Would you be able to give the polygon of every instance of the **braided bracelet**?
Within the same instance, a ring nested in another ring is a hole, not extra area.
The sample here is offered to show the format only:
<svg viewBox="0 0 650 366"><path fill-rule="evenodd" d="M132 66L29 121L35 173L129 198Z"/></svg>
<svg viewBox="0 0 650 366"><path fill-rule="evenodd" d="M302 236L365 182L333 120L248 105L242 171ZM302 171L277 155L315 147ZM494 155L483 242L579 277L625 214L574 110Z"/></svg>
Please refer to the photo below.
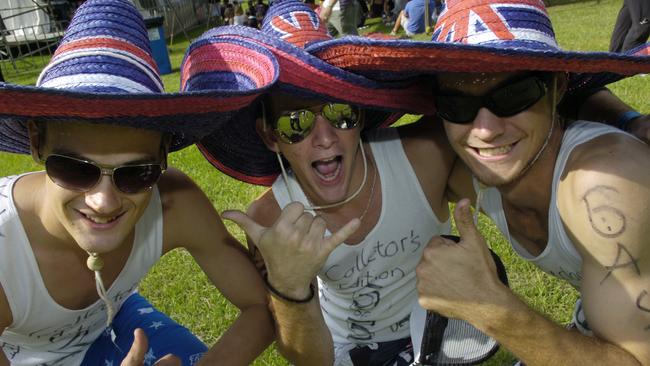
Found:
<svg viewBox="0 0 650 366"><path fill-rule="evenodd" d="M310 294L304 299L296 299L283 294L272 286L268 280L268 276L263 276L264 281L267 288L272 294L279 298L288 302L296 303L300 304L307 303L311 301L315 295L315 291L314 287L311 282L309 286L310 290Z"/></svg>

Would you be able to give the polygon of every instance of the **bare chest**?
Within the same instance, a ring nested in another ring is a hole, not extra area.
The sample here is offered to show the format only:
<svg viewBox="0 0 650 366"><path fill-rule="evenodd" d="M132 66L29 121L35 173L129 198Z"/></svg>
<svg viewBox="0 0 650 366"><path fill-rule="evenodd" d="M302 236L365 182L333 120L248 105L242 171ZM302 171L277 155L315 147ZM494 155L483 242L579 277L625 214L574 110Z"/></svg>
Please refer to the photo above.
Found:
<svg viewBox="0 0 650 366"><path fill-rule="evenodd" d="M504 203L504 211L510 235L533 256L537 256L541 254L547 246L548 238L548 219L546 215L542 215L532 210L520 210L512 207Z"/></svg>
<svg viewBox="0 0 650 366"><path fill-rule="evenodd" d="M43 283L50 297L58 304L65 308L72 310L84 309L99 300L96 287L94 272L88 269L85 256L80 256L76 253L65 253L43 248L34 248L34 252ZM126 250L121 249L102 258L105 264L101 274L104 285L107 289L112 285L125 265L131 246Z"/></svg>

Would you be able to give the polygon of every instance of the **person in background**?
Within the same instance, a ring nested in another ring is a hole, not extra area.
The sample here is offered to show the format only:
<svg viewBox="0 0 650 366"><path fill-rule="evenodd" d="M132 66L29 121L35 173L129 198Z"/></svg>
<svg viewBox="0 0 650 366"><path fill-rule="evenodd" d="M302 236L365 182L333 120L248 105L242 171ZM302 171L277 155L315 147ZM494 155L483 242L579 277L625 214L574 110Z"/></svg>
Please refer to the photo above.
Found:
<svg viewBox="0 0 650 366"><path fill-rule="evenodd" d="M436 14L435 0L409 0L404 9L399 14L390 35L396 35L400 28L403 28L407 36L411 37L417 34L423 33L426 31L425 22L425 1L428 1L428 9L431 21L429 24L431 25L435 24Z"/></svg>
<svg viewBox="0 0 650 366"><path fill-rule="evenodd" d="M644 0L624 0L622 8L619 12L615 26L612 34L609 48L610 52L624 52L644 44L648 39L650 35L650 1Z"/></svg>
<svg viewBox="0 0 650 366"><path fill-rule="evenodd" d="M242 6L239 4L237 4L234 9L234 14L233 21L232 25L246 25L248 21L248 17L244 12Z"/></svg>

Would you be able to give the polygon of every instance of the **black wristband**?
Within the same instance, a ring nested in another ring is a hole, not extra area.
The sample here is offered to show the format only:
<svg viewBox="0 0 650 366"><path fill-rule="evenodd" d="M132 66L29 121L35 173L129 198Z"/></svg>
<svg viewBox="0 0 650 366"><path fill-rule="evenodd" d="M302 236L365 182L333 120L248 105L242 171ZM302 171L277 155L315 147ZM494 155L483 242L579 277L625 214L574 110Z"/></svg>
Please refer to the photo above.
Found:
<svg viewBox="0 0 650 366"><path fill-rule="evenodd" d="M288 302L303 304L301 303L307 303L311 301L315 295L315 291L314 287L312 283L309 284L310 294L304 299L296 299L283 294L273 287L268 280L268 276L263 276L264 281L267 288L271 293L277 297Z"/></svg>

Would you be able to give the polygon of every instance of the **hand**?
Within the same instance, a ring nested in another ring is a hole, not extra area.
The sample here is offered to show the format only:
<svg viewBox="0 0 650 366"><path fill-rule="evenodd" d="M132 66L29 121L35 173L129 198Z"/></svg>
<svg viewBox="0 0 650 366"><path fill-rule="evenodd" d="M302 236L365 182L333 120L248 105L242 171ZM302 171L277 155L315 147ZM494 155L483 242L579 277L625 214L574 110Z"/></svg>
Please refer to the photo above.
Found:
<svg viewBox="0 0 650 366"><path fill-rule="evenodd" d="M145 355L149 349L147 336L142 329L139 328L134 331L134 341L128 353L121 363L121 366L143 366ZM182 366L181 360L172 354L168 354L157 361L154 365L157 366Z"/></svg>
<svg viewBox="0 0 650 366"><path fill-rule="evenodd" d="M628 128L628 132L638 138L645 142L646 144L650 144L650 115L643 115L631 121Z"/></svg>
<svg viewBox="0 0 650 366"><path fill-rule="evenodd" d="M493 303L498 295L500 290L507 289L500 281L496 272L496 266L484 239L475 226L469 205L469 200L463 199L457 203L454 213L455 221L461 238L458 243L439 236L433 237L425 249L420 264L416 267L417 285L420 305L426 309L435 311L447 317L463 319L469 321L469 317L477 313L476 305Z"/></svg>
<svg viewBox="0 0 650 366"><path fill-rule="evenodd" d="M325 4L320 6L319 10L318 15L321 21L325 24L328 22L331 15L332 9L332 5L327 5Z"/></svg>
<svg viewBox="0 0 650 366"><path fill-rule="evenodd" d="M353 219L331 236L325 237L326 223L322 218L304 211L304 206L296 201L286 206L272 227L268 228L260 225L241 211L227 211L222 214L223 218L233 221L243 229L259 250L264 259L268 275L268 280L273 287L285 295L295 298L306 298L309 294L309 285L323 265L332 251L349 237L358 229L360 222L357 218Z"/></svg>

